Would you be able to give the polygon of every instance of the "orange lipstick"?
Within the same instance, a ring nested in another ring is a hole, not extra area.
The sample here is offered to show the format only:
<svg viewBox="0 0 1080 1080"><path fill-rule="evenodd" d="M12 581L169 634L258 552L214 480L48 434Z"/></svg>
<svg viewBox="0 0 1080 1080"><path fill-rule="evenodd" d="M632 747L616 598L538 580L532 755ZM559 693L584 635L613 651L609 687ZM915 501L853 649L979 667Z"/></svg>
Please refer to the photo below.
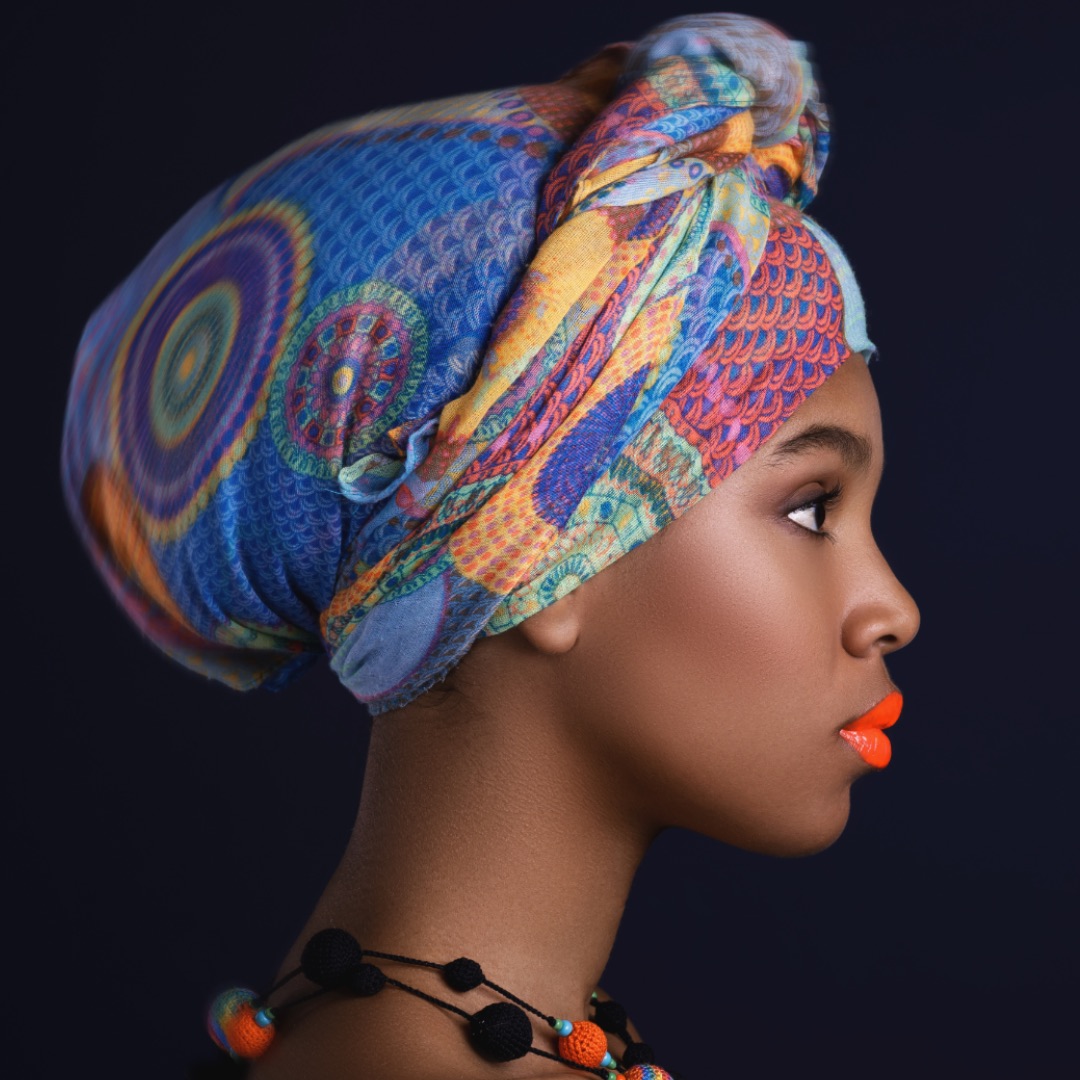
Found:
<svg viewBox="0 0 1080 1080"><path fill-rule="evenodd" d="M892 749L890 741L884 730L897 722L902 709L903 700L899 691L893 691L866 713L841 729L839 733L867 764L878 769L884 768L891 761Z"/></svg>

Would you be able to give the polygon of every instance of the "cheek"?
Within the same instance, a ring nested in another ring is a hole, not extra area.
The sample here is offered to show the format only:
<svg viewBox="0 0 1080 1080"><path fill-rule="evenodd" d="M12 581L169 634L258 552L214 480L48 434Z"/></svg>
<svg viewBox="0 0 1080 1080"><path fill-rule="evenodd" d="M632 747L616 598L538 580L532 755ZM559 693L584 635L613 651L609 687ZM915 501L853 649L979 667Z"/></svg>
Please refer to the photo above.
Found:
<svg viewBox="0 0 1080 1080"><path fill-rule="evenodd" d="M834 730L843 714L835 705L835 663L841 635L818 542L769 529L736 528L737 521L696 533L689 530L655 550L640 568L628 566L613 604L621 617L610 620L585 666L594 680L586 693L593 703L589 723L605 753L642 796L659 825L679 824L753 850L794 853L828 845L846 822L850 776Z"/></svg>

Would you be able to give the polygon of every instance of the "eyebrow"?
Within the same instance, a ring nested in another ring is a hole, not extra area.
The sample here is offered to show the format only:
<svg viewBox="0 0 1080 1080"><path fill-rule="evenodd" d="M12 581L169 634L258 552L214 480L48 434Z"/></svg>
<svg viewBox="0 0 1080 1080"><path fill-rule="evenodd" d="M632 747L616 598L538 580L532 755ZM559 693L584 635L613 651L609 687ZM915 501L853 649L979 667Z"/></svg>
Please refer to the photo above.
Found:
<svg viewBox="0 0 1080 1080"><path fill-rule="evenodd" d="M873 449L869 439L846 428L835 425L814 425L787 440L781 442L772 449L771 456L776 459L788 459L813 450L831 450L837 452L848 467L857 470L868 470L873 457Z"/></svg>

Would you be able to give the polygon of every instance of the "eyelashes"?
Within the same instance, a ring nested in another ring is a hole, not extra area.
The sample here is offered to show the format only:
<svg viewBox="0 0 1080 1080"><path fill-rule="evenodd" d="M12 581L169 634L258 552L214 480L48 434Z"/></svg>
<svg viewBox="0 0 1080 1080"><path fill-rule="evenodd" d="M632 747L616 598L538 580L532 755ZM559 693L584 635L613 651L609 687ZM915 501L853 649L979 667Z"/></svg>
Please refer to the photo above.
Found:
<svg viewBox="0 0 1080 1080"><path fill-rule="evenodd" d="M844 489L839 483L831 489L787 512L786 517L799 527L820 538L827 538L831 535L824 529L829 512L839 500Z"/></svg>

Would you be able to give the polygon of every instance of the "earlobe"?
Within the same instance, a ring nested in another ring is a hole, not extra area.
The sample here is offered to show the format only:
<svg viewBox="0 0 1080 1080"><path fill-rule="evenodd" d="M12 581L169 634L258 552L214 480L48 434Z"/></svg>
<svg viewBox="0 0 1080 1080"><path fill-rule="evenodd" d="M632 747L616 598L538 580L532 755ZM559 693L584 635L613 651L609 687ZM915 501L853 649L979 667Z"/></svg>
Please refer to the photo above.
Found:
<svg viewBox="0 0 1080 1080"><path fill-rule="evenodd" d="M568 593L552 604L521 622L517 629L532 648L545 655L558 655L568 653L576 644L580 635L582 611L581 588Z"/></svg>

